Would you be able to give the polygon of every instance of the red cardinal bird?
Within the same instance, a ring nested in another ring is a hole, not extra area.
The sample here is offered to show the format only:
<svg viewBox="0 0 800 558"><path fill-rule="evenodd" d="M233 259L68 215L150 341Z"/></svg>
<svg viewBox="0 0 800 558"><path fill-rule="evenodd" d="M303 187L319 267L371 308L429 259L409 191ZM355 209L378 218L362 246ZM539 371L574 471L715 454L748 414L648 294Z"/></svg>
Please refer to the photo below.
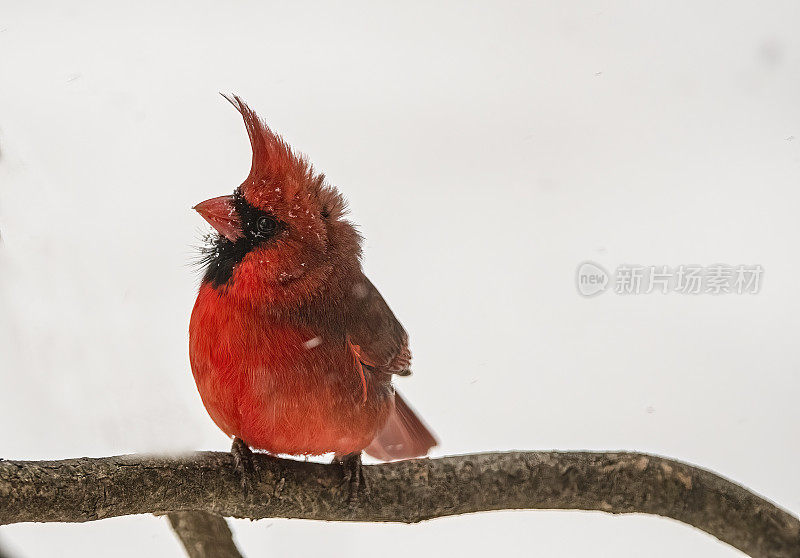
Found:
<svg viewBox="0 0 800 558"><path fill-rule="evenodd" d="M352 224L344 219L345 203L341 195L279 136L272 132L238 96L226 97L243 116L253 151L249 177L230 195L207 200L194 207L217 231L204 259L205 272L190 322L190 361L196 384L206 409L219 428L234 439L232 452L243 474L253 467L249 447L276 454L317 455L332 452L347 468L345 473L361 475L360 451L385 461L425 455L438 442L391 385L392 375L409 375L410 354L407 333L361 268L361 238Z"/></svg>

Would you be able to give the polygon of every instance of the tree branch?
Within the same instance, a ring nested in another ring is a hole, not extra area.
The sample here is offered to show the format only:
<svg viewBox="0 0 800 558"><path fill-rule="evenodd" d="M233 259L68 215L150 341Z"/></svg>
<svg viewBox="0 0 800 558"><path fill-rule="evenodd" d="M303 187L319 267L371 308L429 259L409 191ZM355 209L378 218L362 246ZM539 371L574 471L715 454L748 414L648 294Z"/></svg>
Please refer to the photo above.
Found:
<svg viewBox="0 0 800 558"><path fill-rule="evenodd" d="M225 519L221 516L201 511L180 511L167 514L170 524L180 540L190 558L243 558L233 540L232 533Z"/></svg>
<svg viewBox="0 0 800 558"><path fill-rule="evenodd" d="M490 453L393 462L363 468L371 493L356 507L349 507L341 469L337 466L256 455L262 479L245 499L229 453L204 452L175 458L137 455L102 458L85 458L46 462L0 461L0 524L36 521L80 522L133 514L197 510L219 515L256 519L276 517L342 521L417 522L431 518L490 510L513 509L569 509L596 510L611 513L647 513L672 518L704 531L756 558L800 558L800 519L746 489L707 470L665 458L637 453L553 452Z"/></svg>

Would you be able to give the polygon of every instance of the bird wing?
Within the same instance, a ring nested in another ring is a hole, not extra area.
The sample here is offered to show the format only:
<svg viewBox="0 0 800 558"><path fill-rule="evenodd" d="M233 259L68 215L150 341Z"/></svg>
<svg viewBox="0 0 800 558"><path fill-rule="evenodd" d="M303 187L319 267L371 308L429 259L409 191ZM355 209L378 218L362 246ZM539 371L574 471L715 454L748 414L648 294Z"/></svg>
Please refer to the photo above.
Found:
<svg viewBox="0 0 800 558"><path fill-rule="evenodd" d="M364 401L367 397L367 380L364 373L389 384L392 374L405 375L410 374L411 353L408 346L408 335L374 285L363 274L353 286L353 296L355 300L353 319L348 328L349 343L356 361L356 366L361 378ZM438 443L436 438L425 424L397 392L393 392L393 407L384 424L364 451L371 456L384 460L404 459L426 455Z"/></svg>
<svg viewBox="0 0 800 558"><path fill-rule="evenodd" d="M369 369L387 374L410 375L411 353L408 344L408 335L374 285L363 275L355 282L352 291L354 312L347 329L350 344L358 360Z"/></svg>

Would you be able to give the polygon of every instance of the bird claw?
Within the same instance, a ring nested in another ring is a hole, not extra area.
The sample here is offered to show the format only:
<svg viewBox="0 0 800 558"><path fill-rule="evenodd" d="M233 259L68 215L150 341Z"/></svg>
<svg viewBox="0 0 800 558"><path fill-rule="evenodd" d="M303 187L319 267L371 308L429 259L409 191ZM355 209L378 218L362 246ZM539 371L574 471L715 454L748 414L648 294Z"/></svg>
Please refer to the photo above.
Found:
<svg viewBox="0 0 800 558"><path fill-rule="evenodd" d="M358 504L362 497L369 498L369 488L364 474L360 452L348 454L342 457L334 457L334 463L341 464L343 471L343 484L347 485L348 493L347 503L351 508Z"/></svg>
<svg viewBox="0 0 800 558"><path fill-rule="evenodd" d="M233 457L234 467L239 476L242 489L244 496L247 497L253 490L255 484L260 481L260 471L252 451L241 438L236 437L233 441L231 449L231 453Z"/></svg>

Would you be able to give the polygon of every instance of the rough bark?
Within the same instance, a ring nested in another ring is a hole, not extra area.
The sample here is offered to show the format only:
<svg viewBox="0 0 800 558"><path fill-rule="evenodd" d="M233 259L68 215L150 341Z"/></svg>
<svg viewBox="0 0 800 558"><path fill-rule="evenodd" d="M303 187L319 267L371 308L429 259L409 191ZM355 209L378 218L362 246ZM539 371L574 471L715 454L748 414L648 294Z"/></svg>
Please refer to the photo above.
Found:
<svg viewBox="0 0 800 558"><path fill-rule="evenodd" d="M173 529L183 545L189 558L243 558L233 540L232 533L225 519L221 516L202 511L191 511L190 510L167 513L168 519Z"/></svg>
<svg viewBox="0 0 800 558"><path fill-rule="evenodd" d="M127 456L34 462L0 461L0 524L37 521L80 522L131 514L196 510L226 516L256 519L274 517L345 521L401 522L411 523L442 516L501 509L567 509L596 510L611 513L647 513L672 518L704 531L756 558L800 558L800 519L746 489L707 470L665 458L638 453L554 452L521 452L477 454L396 462L364 467L371 494L354 507L347 505L347 486L342 484L342 470L337 466L256 455L261 477L248 497L244 496L229 453L204 452L181 457Z"/></svg>

